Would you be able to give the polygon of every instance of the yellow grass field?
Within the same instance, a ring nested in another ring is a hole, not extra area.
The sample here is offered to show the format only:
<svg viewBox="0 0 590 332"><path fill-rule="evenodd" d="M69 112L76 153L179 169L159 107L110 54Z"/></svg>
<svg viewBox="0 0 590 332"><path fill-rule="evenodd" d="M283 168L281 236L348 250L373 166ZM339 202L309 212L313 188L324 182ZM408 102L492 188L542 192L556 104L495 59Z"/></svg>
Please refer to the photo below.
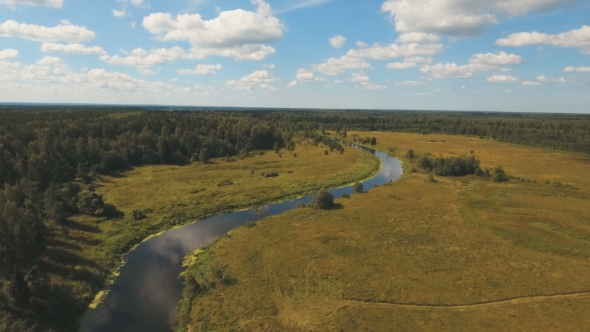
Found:
<svg viewBox="0 0 590 332"><path fill-rule="evenodd" d="M200 293L189 287L185 290L178 330L265 331L587 331L590 322L590 156L513 145L475 138L439 135L349 132L349 136L376 136L377 148L386 151L392 146L401 157L410 148L420 155L427 153L446 156L475 155L485 167L503 166L507 174L518 178L502 184L473 176L454 178L436 177L437 183L428 182L426 173L407 173L400 181L340 200L344 208L327 211L299 209L265 219L253 227L239 229L204 250L187 273L187 279L211 286Z"/></svg>
<svg viewBox="0 0 590 332"><path fill-rule="evenodd" d="M132 247L148 237L161 231L225 211L252 207L260 204L294 197L312 192L324 187L331 187L346 184L372 176L379 168L379 160L375 157L351 148L346 149L344 153L334 152L324 155L326 148L303 141L295 147L296 156L283 149L280 156L272 152L230 162L224 159L214 160L209 164L195 164L184 166L155 166L139 167L121 174L106 177L96 184L96 191L103 195L105 202L113 204L124 213L124 217L110 220L85 216L74 216L66 228L53 228L44 262L51 273L51 282L62 287L63 297L52 299L52 309L64 316L63 327L71 327L76 319L82 314L106 280L117 268L123 257ZM133 219L133 210L149 210L146 220ZM266 178L262 174L276 171L280 176Z"/></svg>

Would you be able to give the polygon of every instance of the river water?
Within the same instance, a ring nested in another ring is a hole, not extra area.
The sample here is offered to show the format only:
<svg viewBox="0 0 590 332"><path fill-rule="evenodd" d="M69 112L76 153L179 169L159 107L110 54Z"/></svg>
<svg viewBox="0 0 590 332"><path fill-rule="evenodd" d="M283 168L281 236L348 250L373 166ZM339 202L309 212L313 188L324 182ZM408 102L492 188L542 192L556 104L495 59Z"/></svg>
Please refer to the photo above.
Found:
<svg viewBox="0 0 590 332"><path fill-rule="evenodd" d="M104 302L95 309L89 311L82 319L80 331L87 332L114 332L119 331L132 332L159 331L166 332L171 331L177 314L176 306L182 296L183 280L178 276L183 272L182 261L186 255L224 235L229 231L255 219L253 211L249 210L219 215L168 231L141 244L126 256L126 261L120 270L120 274L112 285L108 285L105 289L109 292ZM359 146L354 147L375 155L381 159L382 165L378 175L362 183L365 190L399 179L402 175L402 165L399 160L384 153ZM308 204L313 198L313 194L298 199L266 205L266 216L272 216L295 208L298 203ZM345 194L352 194L352 187L330 190L336 199Z"/></svg>

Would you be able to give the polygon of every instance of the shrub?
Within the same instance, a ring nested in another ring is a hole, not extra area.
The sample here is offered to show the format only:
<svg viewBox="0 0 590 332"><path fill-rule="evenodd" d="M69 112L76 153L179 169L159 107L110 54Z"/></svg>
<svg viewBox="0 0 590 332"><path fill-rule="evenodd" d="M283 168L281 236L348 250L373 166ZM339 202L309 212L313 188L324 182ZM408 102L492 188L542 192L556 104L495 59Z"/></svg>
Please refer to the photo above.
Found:
<svg viewBox="0 0 590 332"><path fill-rule="evenodd" d="M362 183L358 182L357 182L353 184L353 188L352 188L354 193L362 193L364 189Z"/></svg>
<svg viewBox="0 0 590 332"><path fill-rule="evenodd" d="M280 175L276 172L270 172L263 175L263 176L267 178L272 177L277 177Z"/></svg>
<svg viewBox="0 0 590 332"><path fill-rule="evenodd" d="M343 194L341 197L345 199L349 199L351 196L348 194Z"/></svg>
<svg viewBox="0 0 590 332"><path fill-rule="evenodd" d="M406 153L406 157L409 159L413 159L415 158L415 154L413 149L408 149Z"/></svg>
<svg viewBox="0 0 590 332"><path fill-rule="evenodd" d="M300 202L296 205L296 208L305 208L306 206L304 203Z"/></svg>
<svg viewBox="0 0 590 332"><path fill-rule="evenodd" d="M439 176L462 176L475 174L480 167L479 164L479 160L472 156L471 157L465 156L446 158L440 157L436 158L432 158L426 155L420 159L419 164L420 167Z"/></svg>
<svg viewBox="0 0 590 332"><path fill-rule="evenodd" d="M502 167L500 166L494 170L494 174L493 181L498 183L505 182L509 180L508 176L506 175Z"/></svg>
<svg viewBox="0 0 590 332"><path fill-rule="evenodd" d="M324 153L324 155L328 155L329 154L328 150L325 150Z"/></svg>
<svg viewBox="0 0 590 332"><path fill-rule="evenodd" d="M312 207L316 209L329 209L333 207L334 205L334 198L332 194L328 191L326 190L321 190L315 195L314 199L311 204Z"/></svg>

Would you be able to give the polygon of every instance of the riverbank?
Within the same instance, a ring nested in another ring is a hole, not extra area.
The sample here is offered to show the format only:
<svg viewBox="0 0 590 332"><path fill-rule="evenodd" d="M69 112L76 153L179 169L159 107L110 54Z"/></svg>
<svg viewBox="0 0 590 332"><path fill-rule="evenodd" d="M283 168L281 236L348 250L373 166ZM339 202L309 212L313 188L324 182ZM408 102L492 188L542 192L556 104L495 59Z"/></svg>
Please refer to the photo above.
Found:
<svg viewBox="0 0 590 332"><path fill-rule="evenodd" d="M325 186L334 186L359 180L370 176L376 172L379 166L377 158L353 149L348 149L342 154L335 152L324 155L325 147L316 147L307 141L301 141L292 153L282 149L281 155L271 152L231 162L221 159L205 165L197 164L182 167L174 166L154 166L137 168L128 172L105 178L96 185L98 193L104 196L105 202L113 204L125 213L125 217L111 220L78 216L72 219L65 232L55 230L50 248L57 256L48 258L48 264L54 265L51 282L60 286L62 293L51 299L50 311L46 314L45 325L58 330L71 331L77 321L102 288L105 280L114 278L126 253L139 243L150 236L212 215L306 194ZM137 220L133 218L133 211L143 211L145 219ZM264 177L263 173L277 172L279 177ZM70 259L56 262L56 257L66 256Z"/></svg>
<svg viewBox="0 0 590 332"><path fill-rule="evenodd" d="M338 201L342 208L328 211L298 209L263 220L251 228L244 227L208 247L186 273L187 285L176 330L283 330L298 331L321 330L446 330L584 330L587 323L578 318L590 314L587 293L590 287L590 200L589 157L466 137L383 133L348 132L362 137L376 136L378 150L388 151L390 147L402 154L412 148L417 155L452 156L473 155L480 160L484 168L502 166L513 179L504 184L477 177L436 177L432 183L425 172L406 174L400 181Z"/></svg>

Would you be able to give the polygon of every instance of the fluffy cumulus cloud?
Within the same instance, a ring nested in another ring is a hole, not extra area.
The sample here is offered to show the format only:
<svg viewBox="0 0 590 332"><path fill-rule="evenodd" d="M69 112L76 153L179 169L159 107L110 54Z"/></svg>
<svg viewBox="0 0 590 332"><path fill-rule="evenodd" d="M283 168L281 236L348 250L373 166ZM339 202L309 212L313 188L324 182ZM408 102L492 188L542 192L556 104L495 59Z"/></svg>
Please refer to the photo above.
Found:
<svg viewBox="0 0 590 332"><path fill-rule="evenodd" d="M503 83L518 82L518 78L512 76L500 75L493 75L487 79L488 82L495 83Z"/></svg>
<svg viewBox="0 0 590 332"><path fill-rule="evenodd" d="M505 38L498 39L496 42L497 45L504 46L518 47L530 45L545 45L568 48L578 48L583 54L590 55L590 26L583 26L580 28L557 34L548 34L535 31L531 32L521 32L512 34Z"/></svg>
<svg viewBox="0 0 590 332"><path fill-rule="evenodd" d="M533 81L523 81L522 84L524 86L535 86L543 84L541 82Z"/></svg>
<svg viewBox="0 0 590 332"><path fill-rule="evenodd" d="M54 27L48 27L31 24L21 23L12 20L8 20L0 24L0 36L7 37L17 37L36 41L49 42L61 41L72 42L85 42L95 38L95 33L82 26L73 25L70 21L64 20L58 25Z"/></svg>
<svg viewBox="0 0 590 332"><path fill-rule="evenodd" d="M343 47L346 42L346 38L342 36L338 35L329 39L330 44L333 48L338 49Z"/></svg>
<svg viewBox="0 0 590 332"><path fill-rule="evenodd" d="M358 88L356 89L363 90L383 90L387 89L387 87L382 85L371 83L373 82L360 82L360 85L356 87Z"/></svg>
<svg viewBox="0 0 590 332"><path fill-rule="evenodd" d="M298 69L298 70L296 73L296 79L299 81L307 82L309 81L313 81L314 79L314 73L308 70L302 69Z"/></svg>
<svg viewBox="0 0 590 332"><path fill-rule="evenodd" d="M72 54L86 54L84 55L93 54L107 54L101 47L95 46L91 46L89 47L79 43L67 44L47 43L43 43L40 49L44 52L50 52Z"/></svg>
<svg viewBox="0 0 590 332"><path fill-rule="evenodd" d="M430 73L433 77L438 78L450 77L459 78L472 78L475 72L481 72L497 70L502 70L499 66L508 65L519 65L524 61L520 56L512 54L508 54L504 52L499 53L475 54L469 59L469 63L465 65L458 65L455 63L450 63L444 64L440 63L435 65L425 65L421 67L421 71L425 73Z"/></svg>
<svg viewBox="0 0 590 332"><path fill-rule="evenodd" d="M382 5L382 12L389 13L397 31L403 33L420 32L431 33L453 37L470 37L479 35L489 26L499 23L499 17L523 15L535 11L551 9L562 5L579 1L580 0L522 0L518 1L510 0L474 0L470 1L462 0L386 0Z"/></svg>
<svg viewBox="0 0 590 332"><path fill-rule="evenodd" d="M432 57L421 57L417 56L419 57L409 57L404 59L404 62L398 62L390 63L386 66L388 69L397 70L407 69L416 67L419 63L431 63L433 59Z"/></svg>
<svg viewBox="0 0 590 332"><path fill-rule="evenodd" d="M499 66L506 65L519 65L523 63L523 59L519 56L514 54L508 54L504 52L496 53L478 54L474 55L470 58L469 62L474 64L495 65Z"/></svg>
<svg viewBox="0 0 590 332"><path fill-rule="evenodd" d="M112 15L117 18L123 18L127 16L127 14L125 10L114 10L116 9L112 10Z"/></svg>
<svg viewBox="0 0 590 332"><path fill-rule="evenodd" d="M19 53L17 50L11 49L0 50L0 61L3 60L10 60L18 58L19 54Z"/></svg>
<svg viewBox="0 0 590 332"><path fill-rule="evenodd" d="M404 62L390 63L387 67L390 69L404 69L416 67L418 63L430 63L432 60L431 56L438 54L444 51L445 47L440 42L440 37L431 34L421 33L407 33L399 36L397 40L393 43L384 45L376 43L370 46L362 41L357 42L358 48L349 50L344 56L330 58L321 63L310 66L313 72L319 72L328 75L340 75L349 71L370 69L373 67L366 60L387 60L397 58L405 58ZM380 86L370 86L365 85L366 88L376 89L383 88Z"/></svg>
<svg viewBox="0 0 590 332"><path fill-rule="evenodd" d="M348 79L348 81L353 82L369 82L370 80L370 78L368 76L361 72L357 73L353 73L350 79Z"/></svg>
<svg viewBox="0 0 590 332"><path fill-rule="evenodd" d="M569 66L564 69L565 72L572 73L590 73L590 67L577 67Z"/></svg>
<svg viewBox="0 0 590 332"><path fill-rule="evenodd" d="M181 59L188 60L199 60L214 55L242 60L261 60L270 54L274 53L275 49L271 47L263 45L245 45L236 47L219 49L211 48L206 49L194 48L187 51L180 47L176 46L169 48L154 49L149 51L142 48L135 49L121 56L117 55L104 55L99 58L110 64L122 65L135 67L143 74L154 74L150 67L162 65L172 61Z"/></svg>
<svg viewBox="0 0 590 332"><path fill-rule="evenodd" d="M398 37L397 41L404 44L423 43L436 43L440 42L440 37L436 35L422 32L413 32L407 33L402 34Z"/></svg>
<svg viewBox="0 0 590 332"><path fill-rule="evenodd" d="M252 73L237 80L231 80L226 82L225 85L229 87L233 88L237 90L251 90L257 86L263 89L270 90L275 90L277 89L271 85L278 80L273 76L266 70L256 71Z"/></svg>
<svg viewBox="0 0 590 332"><path fill-rule="evenodd" d="M345 55L338 58L330 58L322 63L312 66L312 70L328 75L339 75L351 70L368 69L372 66L362 58L355 56Z"/></svg>
<svg viewBox="0 0 590 332"><path fill-rule="evenodd" d="M156 36L157 40L170 42L181 41L188 41L196 49L202 49L204 53L215 54L209 50L228 50L228 54L234 54L236 49L249 50L257 54L250 56L245 56L240 53L237 59L244 60L259 60L270 54L274 53L274 48L266 45L282 38L285 27L272 13L270 6L262 0L252 0L251 2L257 7L256 11L248 11L240 9L220 12L216 18L209 20L204 20L200 14L185 14L174 17L168 13L153 13L143 19L143 27Z"/></svg>
<svg viewBox="0 0 590 332"><path fill-rule="evenodd" d="M430 43L424 44L417 43L403 44L394 43L389 45L383 45L375 44L372 46L349 51L347 54L353 57L359 57L377 60L385 60L402 57L425 56L431 56L436 55L444 51L444 46L441 44L434 44Z"/></svg>
<svg viewBox="0 0 590 332"><path fill-rule="evenodd" d="M223 68L221 64L211 65L199 64L193 69L184 69L178 70L179 75L180 74L187 75L193 74L198 75L213 75L217 74L217 72Z"/></svg>
<svg viewBox="0 0 590 332"><path fill-rule="evenodd" d="M24 65L20 63L0 61L0 82L5 81L10 82L10 86L17 86L20 82L25 88L30 89L26 84L30 82L48 83L51 89L65 91L82 95L83 94L95 93L101 97L106 91L115 93L119 92L124 93L126 97L134 93L151 95L160 94L173 94L184 93L182 88L178 88L159 81L148 81L135 78L127 74L99 69L84 70L80 72L74 72L61 58L48 56L41 59L32 64Z"/></svg>
<svg viewBox="0 0 590 332"><path fill-rule="evenodd" d="M357 83L356 89L359 90L383 90L388 88L385 86L380 85L372 83L370 78L365 74L362 72L356 72L358 73L353 73L349 79L347 80L350 82Z"/></svg>
<svg viewBox="0 0 590 332"><path fill-rule="evenodd" d="M59 8L63 7L63 0L0 0L0 4L5 4L11 7L15 7L19 5L38 6L43 6L50 7Z"/></svg>
<svg viewBox="0 0 590 332"><path fill-rule="evenodd" d="M155 73L149 68L154 66L167 64L165 62L180 59L185 59L189 57L185 50L179 47L175 47L168 49L165 48L148 51L142 48L133 49L127 56L120 57L117 55L113 56L105 55L101 56L100 60L104 61L110 64L124 65L136 67L143 74L151 74Z"/></svg>

